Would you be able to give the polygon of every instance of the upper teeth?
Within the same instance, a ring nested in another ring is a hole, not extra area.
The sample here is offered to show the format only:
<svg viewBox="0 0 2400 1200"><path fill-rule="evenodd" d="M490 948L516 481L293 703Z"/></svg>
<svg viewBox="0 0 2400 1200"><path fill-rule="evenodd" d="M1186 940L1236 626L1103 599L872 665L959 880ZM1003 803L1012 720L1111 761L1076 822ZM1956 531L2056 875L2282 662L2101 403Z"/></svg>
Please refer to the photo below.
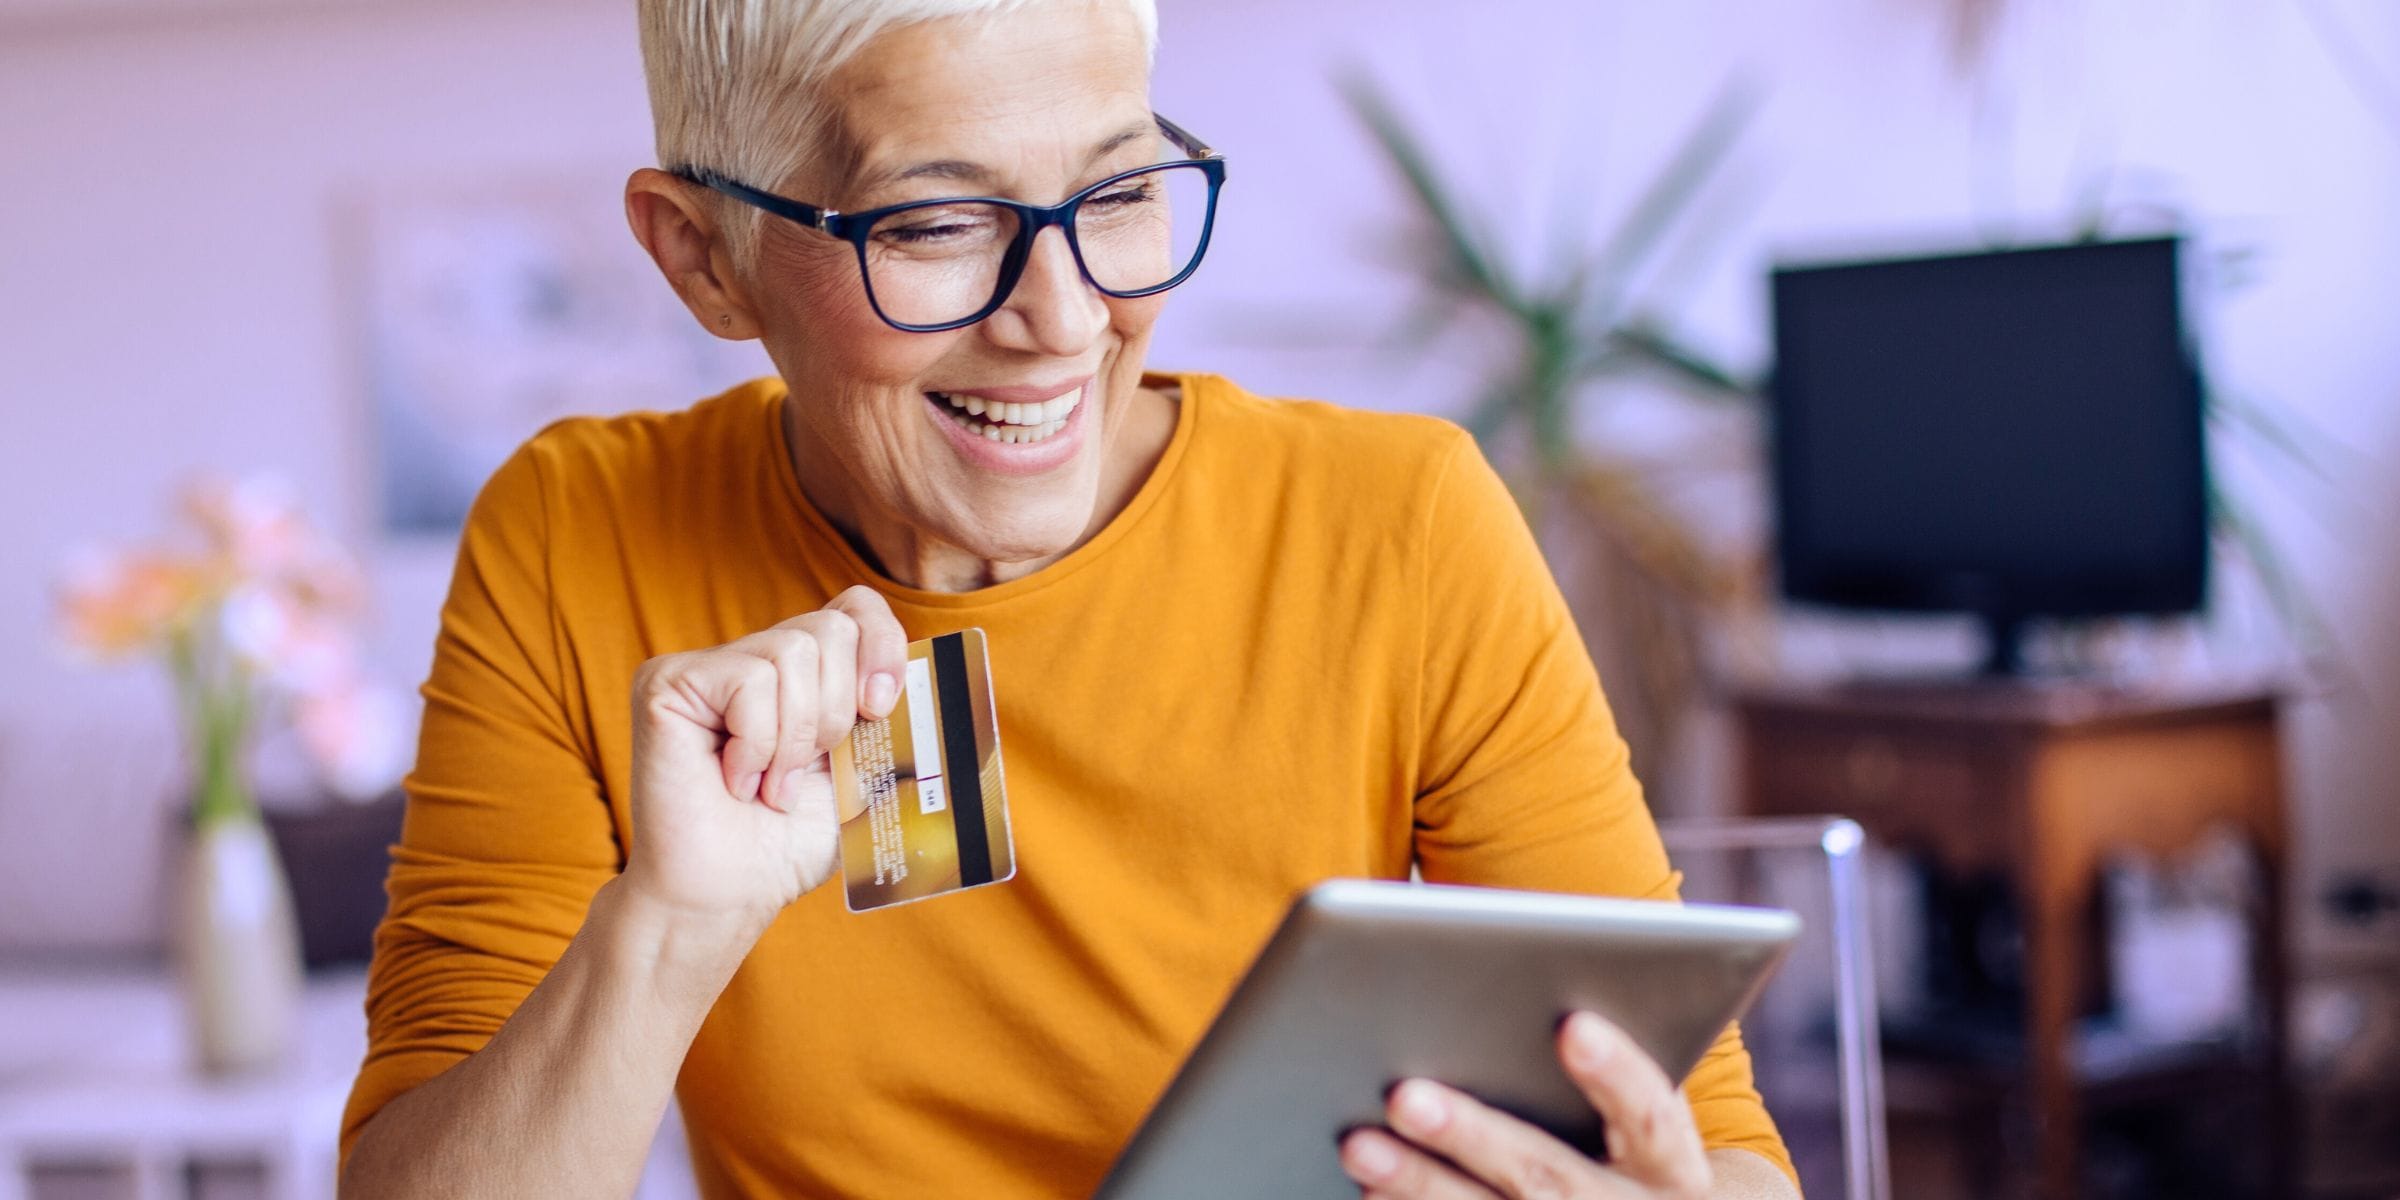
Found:
<svg viewBox="0 0 2400 1200"><path fill-rule="evenodd" d="M1079 388L1046 401L1029 403L1011 403L989 402L980 397L956 395L939 392L932 393L954 408L972 415L983 416L994 422L1022 426L1037 426L1064 420L1079 402L1081 392Z"/></svg>

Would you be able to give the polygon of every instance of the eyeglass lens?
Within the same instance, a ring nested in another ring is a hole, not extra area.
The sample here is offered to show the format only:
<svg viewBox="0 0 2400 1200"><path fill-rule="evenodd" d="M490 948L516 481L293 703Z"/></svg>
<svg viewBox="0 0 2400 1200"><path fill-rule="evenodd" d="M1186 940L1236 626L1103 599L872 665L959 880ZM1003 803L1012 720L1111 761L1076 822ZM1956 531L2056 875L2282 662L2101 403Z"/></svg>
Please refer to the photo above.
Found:
<svg viewBox="0 0 2400 1200"><path fill-rule="evenodd" d="M999 291L1001 270L1021 224L1014 210L986 203L962 202L906 210L882 218L868 231L864 251L867 280L877 305L887 319L906 325L937 325L964 320L990 305ZM1198 255L1207 224L1210 186L1206 172L1194 166L1162 166L1116 181L1084 199L1074 215L1073 232L1085 271L1103 292L1128 293L1159 287L1180 275Z"/></svg>

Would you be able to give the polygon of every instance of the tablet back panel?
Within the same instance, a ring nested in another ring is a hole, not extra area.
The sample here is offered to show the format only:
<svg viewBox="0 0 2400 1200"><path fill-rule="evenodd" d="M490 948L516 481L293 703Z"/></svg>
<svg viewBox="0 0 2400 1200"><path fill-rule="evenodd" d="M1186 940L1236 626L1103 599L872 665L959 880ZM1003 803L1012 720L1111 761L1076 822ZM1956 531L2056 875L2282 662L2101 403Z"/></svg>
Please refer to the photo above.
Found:
<svg viewBox="0 0 2400 1200"><path fill-rule="evenodd" d="M1096 1200L1219 1200L1231 1196L1353 1200L1359 1191L1339 1170L1336 1141L1350 1127L1379 1123L1385 1088L1411 1075L1440 1080L1526 1118L1596 1155L1602 1146L1600 1122L1556 1061L1554 1033L1564 1014L1586 1008L1614 1020L1678 1080L1694 1066L1722 1028L1751 1002L1798 932L1798 918L1787 912L1386 882L1335 881L1301 897L1117 1162Z"/></svg>

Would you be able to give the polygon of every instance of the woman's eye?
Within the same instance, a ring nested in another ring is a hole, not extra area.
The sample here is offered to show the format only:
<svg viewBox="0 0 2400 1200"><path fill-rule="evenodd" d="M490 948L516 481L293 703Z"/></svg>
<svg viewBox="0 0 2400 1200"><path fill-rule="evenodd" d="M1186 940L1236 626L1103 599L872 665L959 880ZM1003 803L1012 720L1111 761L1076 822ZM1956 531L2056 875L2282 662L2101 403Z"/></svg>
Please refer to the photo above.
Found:
<svg viewBox="0 0 2400 1200"><path fill-rule="evenodd" d="M872 235L879 241L893 246L932 247L979 242L990 238L1001 222L994 214L967 209L932 209L907 214L876 225Z"/></svg>
<svg viewBox="0 0 2400 1200"><path fill-rule="evenodd" d="M877 229L877 237L903 244L925 244L967 237L975 231L974 223L946 221L916 225L891 227Z"/></svg>
<svg viewBox="0 0 2400 1200"><path fill-rule="evenodd" d="M1087 205L1096 204L1111 207L1132 206L1150 201L1155 198L1155 188L1147 181L1117 190L1093 196L1086 200Z"/></svg>

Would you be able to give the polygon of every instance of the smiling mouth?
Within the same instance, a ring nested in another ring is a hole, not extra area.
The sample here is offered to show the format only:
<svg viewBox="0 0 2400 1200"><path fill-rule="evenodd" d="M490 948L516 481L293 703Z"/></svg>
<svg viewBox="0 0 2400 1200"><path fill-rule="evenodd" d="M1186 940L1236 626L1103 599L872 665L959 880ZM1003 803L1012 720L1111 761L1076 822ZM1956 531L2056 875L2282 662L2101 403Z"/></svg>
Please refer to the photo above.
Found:
<svg viewBox="0 0 2400 1200"><path fill-rule="evenodd" d="M1028 444L1047 440L1063 430L1082 397L1083 389L1079 388L1048 400L1034 403L1004 403L987 401L980 397L936 392L925 393L943 406L949 418L971 433L1003 444Z"/></svg>

